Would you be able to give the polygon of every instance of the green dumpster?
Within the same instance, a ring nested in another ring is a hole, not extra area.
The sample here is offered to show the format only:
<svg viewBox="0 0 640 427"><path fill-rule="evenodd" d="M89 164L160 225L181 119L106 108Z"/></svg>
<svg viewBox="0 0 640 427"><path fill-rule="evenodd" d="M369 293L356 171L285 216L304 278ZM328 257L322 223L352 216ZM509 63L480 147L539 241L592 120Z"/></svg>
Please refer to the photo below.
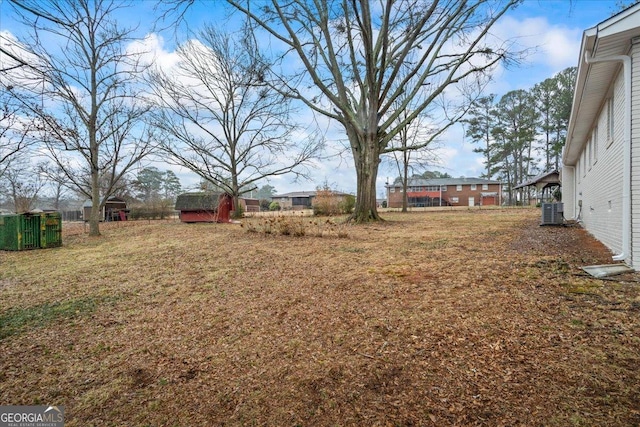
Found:
<svg viewBox="0 0 640 427"><path fill-rule="evenodd" d="M42 248L61 246L61 218L59 213L23 213L25 214L4 215L0 216L0 249L7 250L22 250Z"/></svg>
<svg viewBox="0 0 640 427"><path fill-rule="evenodd" d="M62 245L62 223L61 214L57 212L52 213L47 213L41 214L40 224L41 234L40 242L42 248L58 247Z"/></svg>

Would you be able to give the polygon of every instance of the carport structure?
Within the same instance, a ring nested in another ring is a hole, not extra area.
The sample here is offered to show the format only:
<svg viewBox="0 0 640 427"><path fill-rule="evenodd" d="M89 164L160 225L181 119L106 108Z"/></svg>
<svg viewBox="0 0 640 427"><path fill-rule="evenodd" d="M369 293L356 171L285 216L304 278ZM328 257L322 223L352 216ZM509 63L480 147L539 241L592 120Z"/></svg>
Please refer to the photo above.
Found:
<svg viewBox="0 0 640 427"><path fill-rule="evenodd" d="M514 187L514 190L523 189L529 187L536 187L536 196L537 202L550 201L555 198L554 191L561 186L560 176L559 171L556 170L544 173Z"/></svg>

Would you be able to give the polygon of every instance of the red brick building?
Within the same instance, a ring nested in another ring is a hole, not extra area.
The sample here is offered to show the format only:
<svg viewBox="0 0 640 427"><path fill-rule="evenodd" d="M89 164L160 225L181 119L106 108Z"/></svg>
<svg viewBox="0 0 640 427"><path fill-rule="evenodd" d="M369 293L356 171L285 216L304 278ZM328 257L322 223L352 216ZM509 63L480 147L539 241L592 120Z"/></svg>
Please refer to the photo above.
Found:
<svg viewBox="0 0 640 427"><path fill-rule="evenodd" d="M478 178L439 178L435 179L410 179L407 187L408 207L443 206L477 206L498 205L502 204L501 195L501 182L497 181ZM401 183L386 185L387 193L388 207L396 208L402 207L403 193L403 187Z"/></svg>

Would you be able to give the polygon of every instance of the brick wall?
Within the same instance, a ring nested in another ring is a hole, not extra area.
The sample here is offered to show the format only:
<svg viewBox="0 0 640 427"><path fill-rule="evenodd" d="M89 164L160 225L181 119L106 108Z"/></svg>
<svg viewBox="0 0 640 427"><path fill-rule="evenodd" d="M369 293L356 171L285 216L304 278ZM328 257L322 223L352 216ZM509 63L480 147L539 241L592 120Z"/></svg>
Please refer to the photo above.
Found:
<svg viewBox="0 0 640 427"><path fill-rule="evenodd" d="M473 197L473 206L488 205L498 205L500 202L499 198L500 184L488 184L488 189L483 190L482 184L476 184L475 189L472 189L472 184L462 184L458 192L458 186L454 185L446 185L446 191L442 191L442 199L448 201L453 206L469 206L471 201L470 198ZM402 206L402 187L391 187L389 193L388 207L396 208ZM497 197L487 198L483 198L481 193L497 193ZM427 193L421 192L417 193L409 192L407 196L412 197L422 196ZM440 193L428 192L431 197L437 197Z"/></svg>

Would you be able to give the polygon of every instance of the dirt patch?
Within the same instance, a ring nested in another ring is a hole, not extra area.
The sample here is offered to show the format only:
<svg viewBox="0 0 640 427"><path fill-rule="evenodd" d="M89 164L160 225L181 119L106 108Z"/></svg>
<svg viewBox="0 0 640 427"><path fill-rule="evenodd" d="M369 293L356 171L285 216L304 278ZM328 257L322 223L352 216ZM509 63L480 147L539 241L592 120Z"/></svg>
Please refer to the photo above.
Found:
<svg viewBox="0 0 640 427"><path fill-rule="evenodd" d="M79 234L65 241L63 248L19 253L0 253L1 281L20 285L0 288L0 315L30 312L36 307L71 301L96 301L95 308L42 323L30 323L3 339L0 363L0 400L8 404L64 404L68 426L147 425L187 426L204 425L492 425L639 425L640 295L635 275L606 281L590 278L579 267L611 262L611 253L578 227L539 227L539 210L495 210L400 214L388 213L384 224L345 227L347 238L311 232L299 237L249 232L238 224L137 223L106 230L98 239Z"/></svg>

